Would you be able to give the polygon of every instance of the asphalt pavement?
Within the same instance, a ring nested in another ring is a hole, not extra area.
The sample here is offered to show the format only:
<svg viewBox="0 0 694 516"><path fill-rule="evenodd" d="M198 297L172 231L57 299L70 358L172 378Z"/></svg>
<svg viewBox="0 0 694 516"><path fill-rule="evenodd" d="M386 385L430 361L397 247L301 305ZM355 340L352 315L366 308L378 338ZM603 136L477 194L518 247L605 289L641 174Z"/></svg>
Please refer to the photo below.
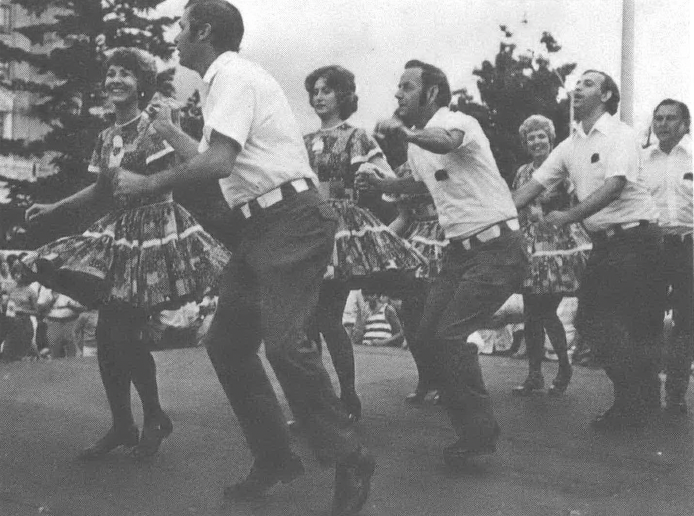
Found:
<svg viewBox="0 0 694 516"><path fill-rule="evenodd" d="M525 379L526 362L506 357L482 356L481 361L502 431L497 454L472 461L464 471L449 470L441 459L441 449L455 439L443 409L429 402L414 408L402 400L415 384L417 371L407 350L361 348L357 350L357 387L363 403L363 417L356 430L379 459L371 495L362 513L366 516L430 515L435 516L694 516L694 415L673 420L663 417L638 430L602 433L590 429L589 420L612 402L609 382L600 370L576 367L572 383L564 397L512 397L511 388ZM154 458L139 462L121 450L100 461L85 463L75 460L75 453L108 430L110 420L95 358L0 364L0 516L50 515L73 516L237 516L304 516L328 514L332 495L333 470L321 468L301 438L296 438L296 450L304 460L306 474L289 485L280 485L258 502L234 504L222 501L222 488L246 475L252 463L242 434L203 348L155 352L163 406L175 424L174 432ZM547 384L556 372L556 363L544 364ZM141 420L140 406L133 396L136 419ZM694 396L690 388L688 403L694 408Z"/></svg>

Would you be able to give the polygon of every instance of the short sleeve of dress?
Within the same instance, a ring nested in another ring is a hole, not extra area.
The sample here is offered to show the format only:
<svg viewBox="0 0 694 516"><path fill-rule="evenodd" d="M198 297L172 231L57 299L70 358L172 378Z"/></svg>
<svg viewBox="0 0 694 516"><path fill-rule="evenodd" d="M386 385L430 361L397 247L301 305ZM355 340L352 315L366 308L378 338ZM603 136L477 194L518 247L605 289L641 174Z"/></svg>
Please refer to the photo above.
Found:
<svg viewBox="0 0 694 516"><path fill-rule="evenodd" d="M102 168L101 163L101 159L104 139L103 138L103 132L98 135L96 140L90 161L88 167L88 172L97 174L101 172Z"/></svg>
<svg viewBox="0 0 694 516"><path fill-rule="evenodd" d="M147 132L144 139L143 146L146 169L163 170L173 165L175 154L173 147L155 130L151 124L148 124L146 130Z"/></svg>
<svg viewBox="0 0 694 516"><path fill-rule="evenodd" d="M383 156L383 152L375 139L362 129L357 128L351 138L349 150L350 160L351 165L358 165L367 162L374 157L379 155Z"/></svg>

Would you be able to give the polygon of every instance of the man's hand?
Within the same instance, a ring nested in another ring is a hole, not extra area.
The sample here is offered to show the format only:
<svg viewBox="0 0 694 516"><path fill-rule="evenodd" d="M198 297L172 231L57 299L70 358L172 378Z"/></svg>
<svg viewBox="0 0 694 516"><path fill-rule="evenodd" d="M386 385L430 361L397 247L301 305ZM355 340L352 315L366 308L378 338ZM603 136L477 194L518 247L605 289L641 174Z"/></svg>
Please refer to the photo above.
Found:
<svg viewBox="0 0 694 516"><path fill-rule="evenodd" d="M538 221L538 225L541 229L546 230L550 230L560 228L570 223L571 221L568 216L566 212L558 211L552 211L546 215L540 220Z"/></svg>
<svg viewBox="0 0 694 516"><path fill-rule="evenodd" d="M37 204L39 203L31 205L26 211L25 214L25 221L30 224L37 224L51 216L52 216L55 210L55 204Z"/></svg>
<svg viewBox="0 0 694 516"><path fill-rule="evenodd" d="M390 136L406 138L408 133L408 130L402 120L396 117L382 120L378 122L375 128L375 135L377 138L384 139Z"/></svg>
<svg viewBox="0 0 694 516"><path fill-rule="evenodd" d="M112 182L114 197L119 198L134 196L141 196L147 194L153 193L154 189L154 185L151 176L143 176L126 170L119 167L115 171Z"/></svg>

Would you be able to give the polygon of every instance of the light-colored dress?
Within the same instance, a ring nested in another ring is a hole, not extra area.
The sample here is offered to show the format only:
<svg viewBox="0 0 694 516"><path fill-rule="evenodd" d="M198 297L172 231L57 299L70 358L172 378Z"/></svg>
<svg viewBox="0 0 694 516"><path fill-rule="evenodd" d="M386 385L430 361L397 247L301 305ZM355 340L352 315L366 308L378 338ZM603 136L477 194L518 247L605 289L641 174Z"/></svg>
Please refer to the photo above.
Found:
<svg viewBox="0 0 694 516"><path fill-rule="evenodd" d="M37 274L37 280L54 290L63 293L89 307L115 302L142 308L149 312L182 305L191 300L200 300L216 283L230 257L229 251L206 232L184 208L173 202L170 192L133 198L118 202L113 210L95 223L82 234L61 238L40 248L26 261ZM109 188L114 168L119 166L134 173L149 175L171 167L175 158L173 150L154 129L147 117L142 116L123 125L112 125L99 135L89 167L90 171L107 175Z"/></svg>
<svg viewBox="0 0 694 516"><path fill-rule="evenodd" d="M590 238L582 226L576 222L558 229L542 229L530 220L531 213L546 214L552 211L568 209L574 201L568 181L557 184L550 199L545 196L539 196L527 206L519 211L519 220L529 257L529 266L523 281L522 294L562 294L571 295L577 292L582 274L592 247ZM519 169L513 183L513 190L518 189L531 179L535 170L533 163L529 163Z"/></svg>
<svg viewBox="0 0 694 516"><path fill-rule="evenodd" d="M374 200L374 194L357 191L354 187L355 174L359 167L375 156L382 155L382 151L374 139L363 130L344 122L335 127L307 134L304 139L312 168L322 183L330 183L330 203L338 215L338 224L333 255L326 278L350 282L358 285L361 281L392 271L409 271L413 273L425 266L425 260L407 241L398 236L368 209L364 207Z"/></svg>

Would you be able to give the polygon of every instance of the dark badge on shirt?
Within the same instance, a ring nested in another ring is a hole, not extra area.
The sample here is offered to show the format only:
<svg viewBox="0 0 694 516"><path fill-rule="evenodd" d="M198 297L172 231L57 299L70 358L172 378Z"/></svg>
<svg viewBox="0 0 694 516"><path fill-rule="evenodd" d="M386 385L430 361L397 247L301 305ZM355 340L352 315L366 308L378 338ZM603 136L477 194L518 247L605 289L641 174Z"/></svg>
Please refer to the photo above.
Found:
<svg viewBox="0 0 694 516"><path fill-rule="evenodd" d="M597 163L600 159L600 157L598 153L594 153L591 157L591 163Z"/></svg>
<svg viewBox="0 0 694 516"><path fill-rule="evenodd" d="M449 175L447 171L448 170L442 169L441 170L437 170L434 175L436 181L443 181L449 179Z"/></svg>

